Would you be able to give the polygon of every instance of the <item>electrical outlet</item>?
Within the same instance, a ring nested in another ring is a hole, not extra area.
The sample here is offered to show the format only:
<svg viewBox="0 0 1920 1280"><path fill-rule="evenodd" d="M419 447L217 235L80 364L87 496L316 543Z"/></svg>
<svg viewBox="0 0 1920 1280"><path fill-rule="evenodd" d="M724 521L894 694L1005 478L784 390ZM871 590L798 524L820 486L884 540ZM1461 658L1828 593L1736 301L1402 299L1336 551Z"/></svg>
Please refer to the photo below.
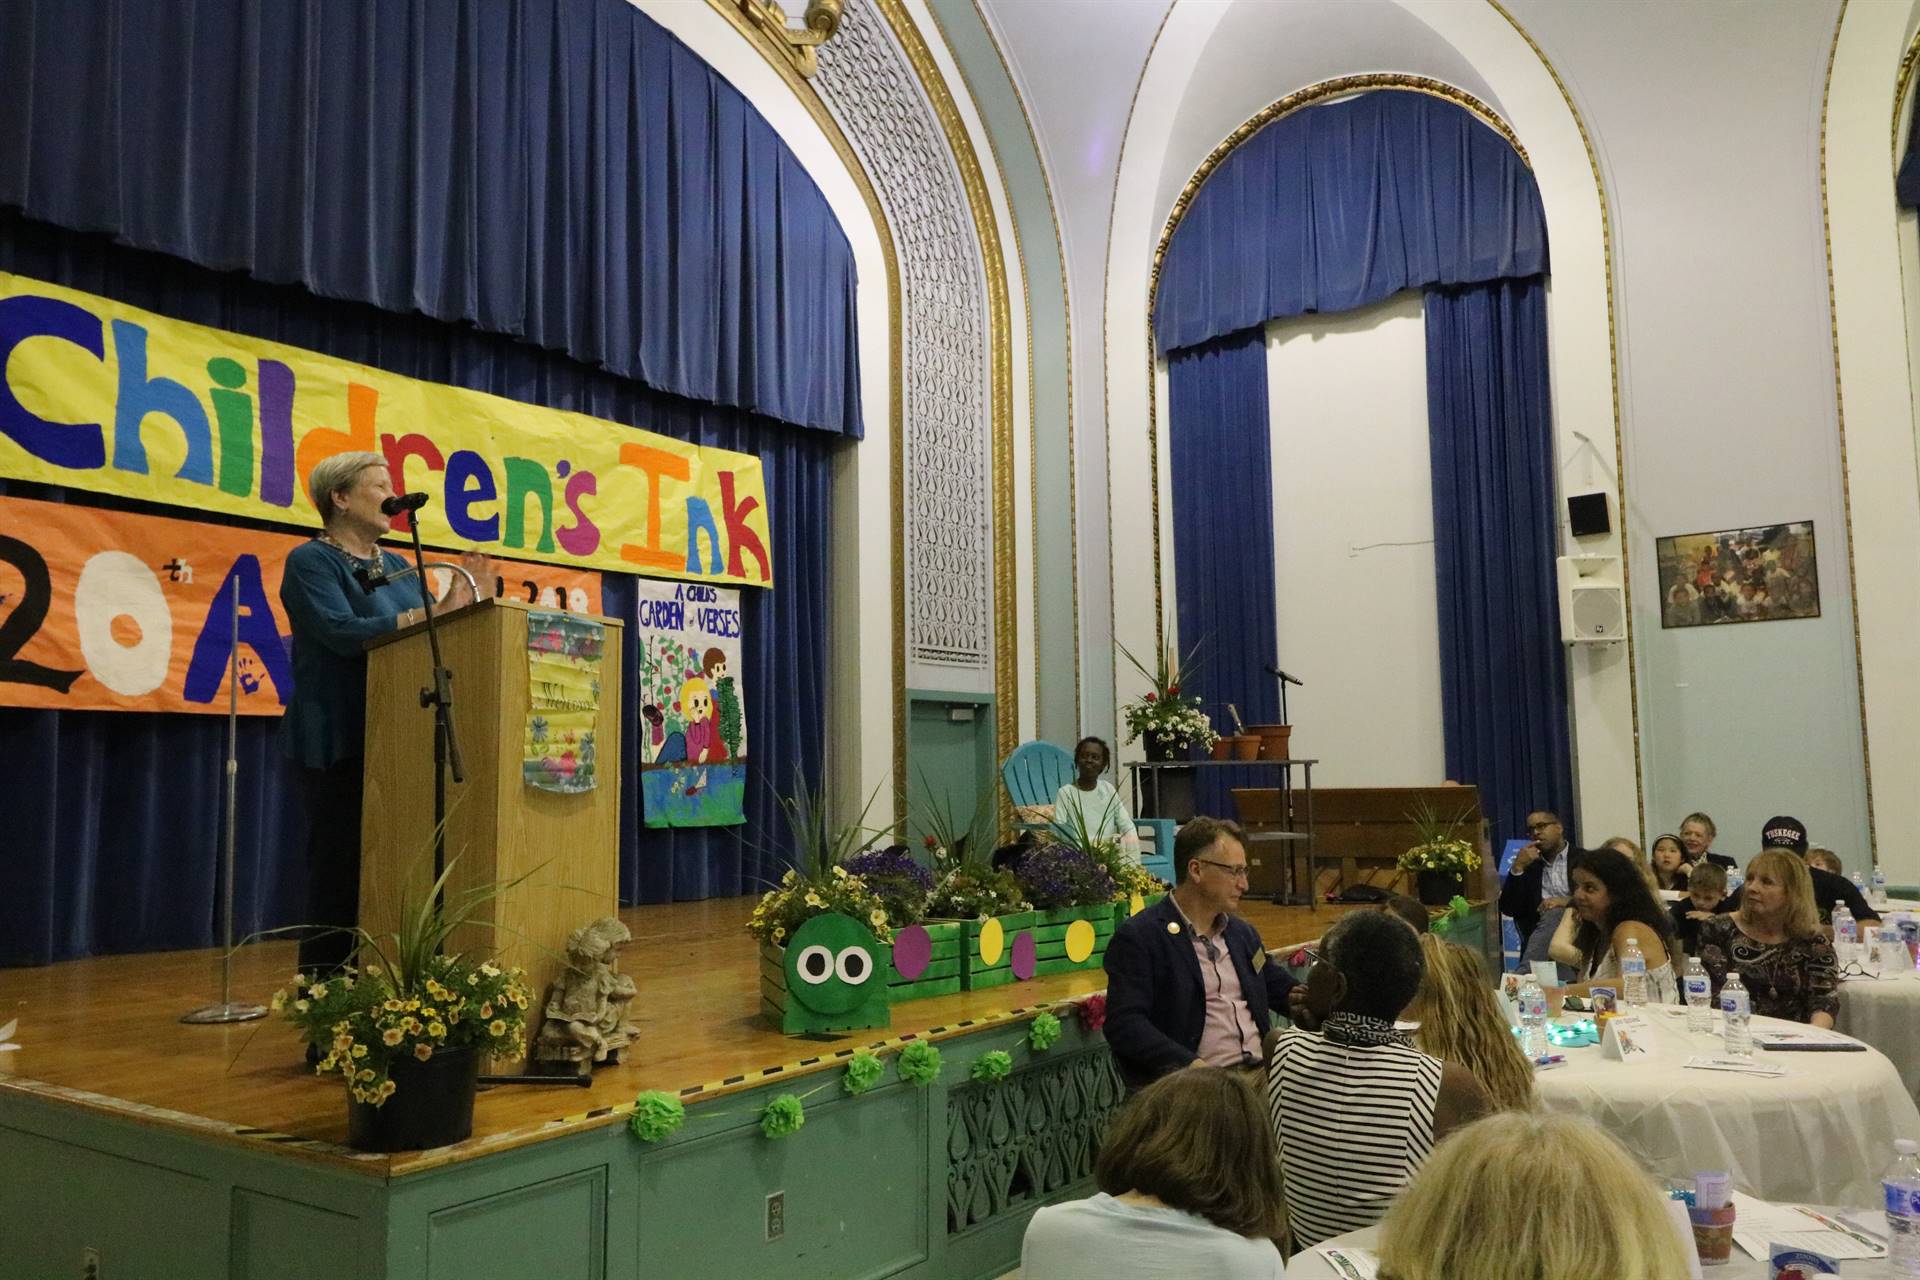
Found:
<svg viewBox="0 0 1920 1280"><path fill-rule="evenodd" d="M93 1246L86 1246L82 1248L80 1274L81 1280L102 1280L101 1256L99 1249Z"/></svg>
<svg viewBox="0 0 1920 1280"><path fill-rule="evenodd" d="M766 1197L765 1239L768 1243L784 1237L784 1191L775 1191Z"/></svg>

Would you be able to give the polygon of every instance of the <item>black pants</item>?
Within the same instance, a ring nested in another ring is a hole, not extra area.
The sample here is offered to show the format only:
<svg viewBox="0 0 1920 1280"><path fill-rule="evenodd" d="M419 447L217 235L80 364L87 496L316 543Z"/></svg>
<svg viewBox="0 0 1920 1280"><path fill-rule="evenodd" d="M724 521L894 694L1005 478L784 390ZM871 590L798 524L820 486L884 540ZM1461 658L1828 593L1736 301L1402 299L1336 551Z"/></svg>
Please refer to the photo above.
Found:
<svg viewBox="0 0 1920 1280"><path fill-rule="evenodd" d="M304 768L300 771L309 827L307 847L308 883L304 924L348 930L357 924L361 853L361 825L364 783L364 758L352 757L323 769ZM318 931L300 942L298 964L303 972L326 974L346 964L356 940L348 933Z"/></svg>

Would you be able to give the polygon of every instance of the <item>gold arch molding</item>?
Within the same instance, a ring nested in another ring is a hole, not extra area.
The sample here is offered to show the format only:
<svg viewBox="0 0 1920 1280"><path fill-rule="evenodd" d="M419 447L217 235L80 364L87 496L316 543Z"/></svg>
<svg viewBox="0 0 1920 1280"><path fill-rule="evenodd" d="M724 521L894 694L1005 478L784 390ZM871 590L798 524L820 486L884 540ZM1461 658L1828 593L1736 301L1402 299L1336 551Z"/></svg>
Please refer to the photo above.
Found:
<svg viewBox="0 0 1920 1280"><path fill-rule="evenodd" d="M1009 290L1000 235L978 154L946 83L926 43L901 0L874 0L874 6L900 45L932 108L959 170L982 256L988 303L989 351L991 518L996 551L993 565L995 730L997 757L1003 760L1018 744L1019 689L1014 537L1011 324ZM798 70L782 42L743 14L736 0L707 0L778 72L819 127L854 180L878 232L887 271L889 333L891 474L890 478L893 774L894 823L905 826L908 796L905 586L904 460L904 360L899 260L888 222L869 175L816 88Z"/></svg>

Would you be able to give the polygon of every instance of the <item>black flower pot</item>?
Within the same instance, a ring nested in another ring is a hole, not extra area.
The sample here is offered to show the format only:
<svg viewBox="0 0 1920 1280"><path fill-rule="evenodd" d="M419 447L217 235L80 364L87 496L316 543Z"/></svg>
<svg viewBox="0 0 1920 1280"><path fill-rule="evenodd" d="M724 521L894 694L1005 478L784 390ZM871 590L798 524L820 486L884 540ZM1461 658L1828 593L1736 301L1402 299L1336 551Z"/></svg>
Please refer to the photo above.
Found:
<svg viewBox="0 0 1920 1280"><path fill-rule="evenodd" d="M408 1058L395 1058L389 1070L396 1089L380 1107L360 1102L348 1095L350 1147L360 1150L386 1153L424 1149L453 1144L471 1136L479 1059L478 1051L469 1046L440 1050L424 1063Z"/></svg>
<svg viewBox="0 0 1920 1280"><path fill-rule="evenodd" d="M1169 762L1181 758L1182 747L1172 736L1148 732L1143 736L1143 744L1147 760L1151 762Z"/></svg>
<svg viewBox="0 0 1920 1280"><path fill-rule="evenodd" d="M1461 873L1435 870L1419 870L1416 875L1418 900L1424 905L1435 906L1446 906L1463 891L1464 878Z"/></svg>

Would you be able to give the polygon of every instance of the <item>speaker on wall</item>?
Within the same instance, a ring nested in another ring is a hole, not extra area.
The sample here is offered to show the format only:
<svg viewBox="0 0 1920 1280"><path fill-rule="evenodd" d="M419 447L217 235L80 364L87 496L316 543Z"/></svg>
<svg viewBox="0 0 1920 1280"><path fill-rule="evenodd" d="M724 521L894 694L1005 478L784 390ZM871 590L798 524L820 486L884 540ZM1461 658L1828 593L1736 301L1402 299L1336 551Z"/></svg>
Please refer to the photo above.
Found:
<svg viewBox="0 0 1920 1280"><path fill-rule="evenodd" d="M1626 639L1626 619L1624 593L1620 578L1620 559L1612 556L1583 555L1559 558L1557 562L1562 641L1570 645L1610 645Z"/></svg>
<svg viewBox="0 0 1920 1280"><path fill-rule="evenodd" d="M1570 530L1573 536L1580 537L1606 534L1610 532L1610 516L1606 491L1568 495L1566 500Z"/></svg>

